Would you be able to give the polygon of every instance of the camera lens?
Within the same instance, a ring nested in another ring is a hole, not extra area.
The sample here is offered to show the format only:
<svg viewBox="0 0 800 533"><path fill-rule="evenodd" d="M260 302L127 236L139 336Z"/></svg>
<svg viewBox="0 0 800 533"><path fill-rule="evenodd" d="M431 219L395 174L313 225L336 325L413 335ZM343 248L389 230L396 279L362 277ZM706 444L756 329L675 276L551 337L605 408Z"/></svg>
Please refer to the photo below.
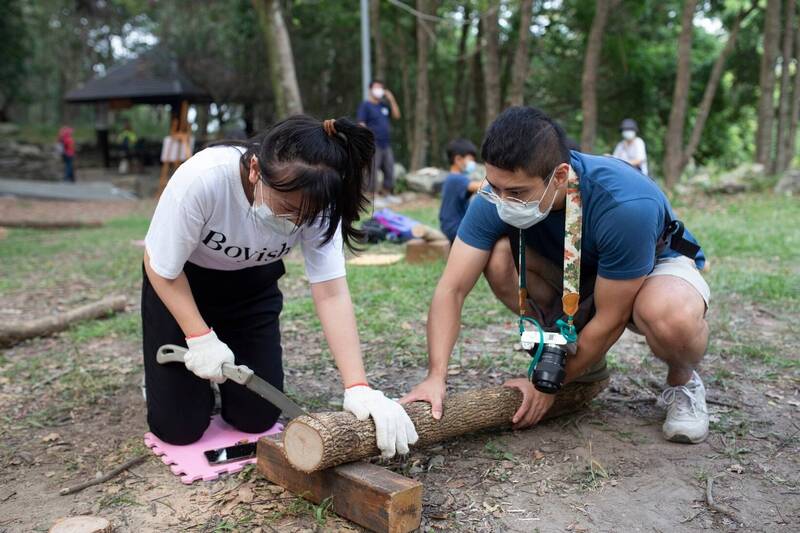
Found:
<svg viewBox="0 0 800 533"><path fill-rule="evenodd" d="M557 345L547 344L544 347L539 361L535 369L532 377L532 381L536 389L543 393L554 394L560 390L565 377L565 373L566 351Z"/></svg>

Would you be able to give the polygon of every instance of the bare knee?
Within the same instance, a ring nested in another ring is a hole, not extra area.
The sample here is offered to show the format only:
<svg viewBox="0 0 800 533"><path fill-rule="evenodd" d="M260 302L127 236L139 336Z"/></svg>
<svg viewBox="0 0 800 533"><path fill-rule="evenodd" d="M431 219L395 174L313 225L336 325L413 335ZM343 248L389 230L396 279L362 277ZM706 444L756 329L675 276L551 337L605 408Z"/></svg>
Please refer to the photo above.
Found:
<svg viewBox="0 0 800 533"><path fill-rule="evenodd" d="M667 300L660 300L634 306L634 321L637 326L645 335L649 342L665 348L669 348L676 353L682 353L688 356L697 343L704 344L708 333L708 326L703 316L693 305Z"/></svg>
<svg viewBox="0 0 800 533"><path fill-rule="evenodd" d="M509 301L513 302L516 298L516 270L513 261L513 257L511 247L508 238L503 238L494 245L488 261L483 273L491 289L497 298L508 305Z"/></svg>

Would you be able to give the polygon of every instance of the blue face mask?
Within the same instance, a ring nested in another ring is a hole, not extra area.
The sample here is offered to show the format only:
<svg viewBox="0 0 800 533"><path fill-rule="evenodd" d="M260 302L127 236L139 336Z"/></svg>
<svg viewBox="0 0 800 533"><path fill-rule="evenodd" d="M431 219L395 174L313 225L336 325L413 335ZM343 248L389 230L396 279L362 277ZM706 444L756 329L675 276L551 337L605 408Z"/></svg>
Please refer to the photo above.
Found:
<svg viewBox="0 0 800 533"><path fill-rule="evenodd" d="M468 175L472 174L475 170L477 166L476 162L474 160L470 160L466 162L464 169L464 174Z"/></svg>

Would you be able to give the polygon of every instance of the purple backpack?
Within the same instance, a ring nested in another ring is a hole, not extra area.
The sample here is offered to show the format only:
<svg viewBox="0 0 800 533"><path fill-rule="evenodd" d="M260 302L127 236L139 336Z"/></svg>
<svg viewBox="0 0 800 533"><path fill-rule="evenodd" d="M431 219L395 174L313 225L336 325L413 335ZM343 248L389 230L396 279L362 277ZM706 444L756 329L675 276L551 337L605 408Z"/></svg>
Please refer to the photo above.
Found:
<svg viewBox="0 0 800 533"><path fill-rule="evenodd" d="M395 212L387 208L374 212L373 218L379 222L389 233L389 239L394 240L405 241L413 238L411 228L421 223L411 218Z"/></svg>

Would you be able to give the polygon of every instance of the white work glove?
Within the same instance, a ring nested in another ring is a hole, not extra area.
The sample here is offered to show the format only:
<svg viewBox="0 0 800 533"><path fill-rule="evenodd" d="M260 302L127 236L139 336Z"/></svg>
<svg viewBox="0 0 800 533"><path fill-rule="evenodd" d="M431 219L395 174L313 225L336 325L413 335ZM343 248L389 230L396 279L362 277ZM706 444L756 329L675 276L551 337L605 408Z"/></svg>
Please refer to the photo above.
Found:
<svg viewBox="0 0 800 533"><path fill-rule="evenodd" d="M208 333L201 336L186 339L188 350L184 356L185 367L199 377L217 383L223 383L226 379L222 374L222 364L227 363L234 364L234 354L226 344L219 340L215 332L212 330Z"/></svg>
<svg viewBox="0 0 800 533"><path fill-rule="evenodd" d="M355 415L358 420L365 420L372 416L376 429L377 445L383 457L393 457L396 453L405 454L409 452L409 445L417 442L418 436L413 423L403 407L397 402L385 397L381 391L372 389L368 386L358 385L346 389L344 394L343 409Z"/></svg>

